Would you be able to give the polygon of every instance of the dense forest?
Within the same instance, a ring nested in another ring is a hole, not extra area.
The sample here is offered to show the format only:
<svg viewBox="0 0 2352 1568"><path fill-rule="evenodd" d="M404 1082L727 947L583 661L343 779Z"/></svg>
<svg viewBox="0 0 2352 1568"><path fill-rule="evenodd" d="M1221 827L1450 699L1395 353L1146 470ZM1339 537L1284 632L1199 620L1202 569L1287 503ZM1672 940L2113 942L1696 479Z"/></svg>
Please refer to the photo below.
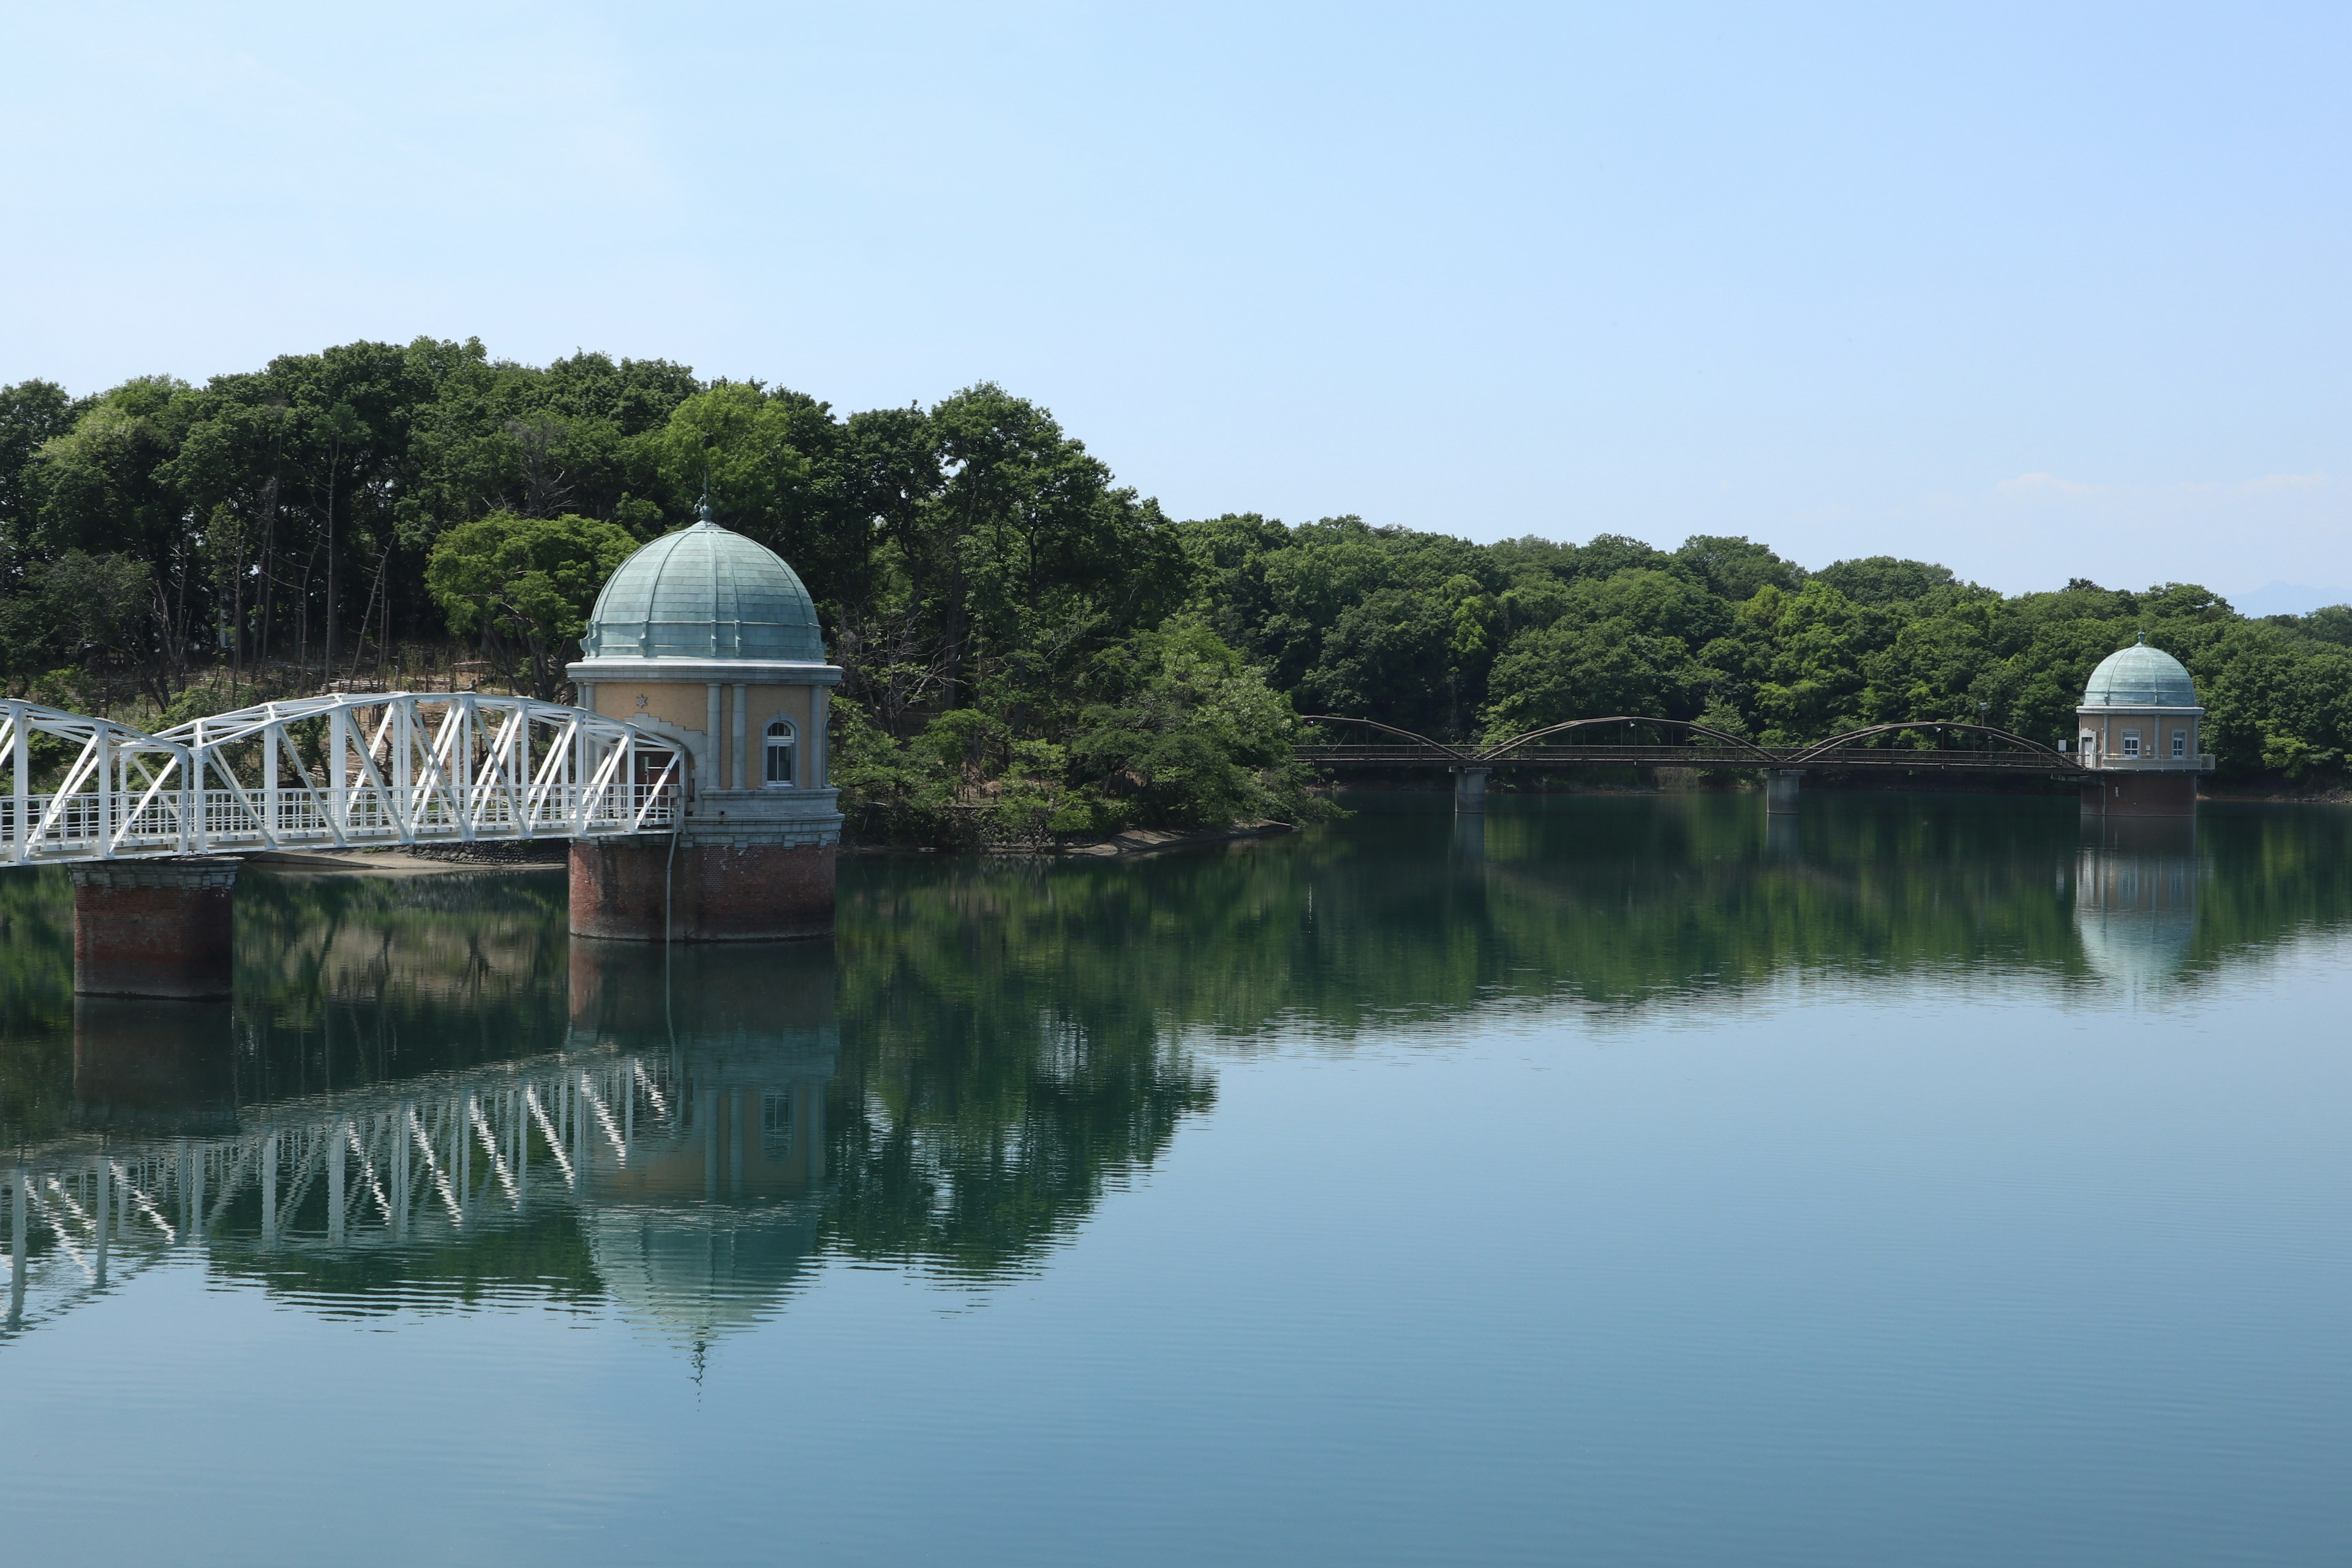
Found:
<svg viewBox="0 0 2352 1568"><path fill-rule="evenodd" d="M540 368L492 359L478 342L346 344L195 385L158 375L80 398L39 379L0 388L0 673L11 694L146 722L331 685L393 685L469 667L485 681L555 697L597 584L635 544L688 521L706 485L720 520L780 552L809 583L846 680L835 744L846 807L866 835L961 840L1309 813L1306 774L1288 759L1299 711L1364 715L1448 739L1505 734L1562 719L1627 711L1695 720L1765 742L1800 741L1883 720L1979 719L2054 741L2096 659L2143 633L2197 675L2224 776L2335 785L2352 749L2352 607L2251 620L2193 584L2116 590L2086 582L2008 597L1927 563L1874 556L1808 570L1745 538L1696 536L1671 552L1604 531L1580 545L1529 536L1491 545L1338 517L1292 526L1252 514L1176 521L1116 477L1038 405L983 383L933 405L838 415L811 395L755 383L700 382L686 366L583 353Z"/></svg>

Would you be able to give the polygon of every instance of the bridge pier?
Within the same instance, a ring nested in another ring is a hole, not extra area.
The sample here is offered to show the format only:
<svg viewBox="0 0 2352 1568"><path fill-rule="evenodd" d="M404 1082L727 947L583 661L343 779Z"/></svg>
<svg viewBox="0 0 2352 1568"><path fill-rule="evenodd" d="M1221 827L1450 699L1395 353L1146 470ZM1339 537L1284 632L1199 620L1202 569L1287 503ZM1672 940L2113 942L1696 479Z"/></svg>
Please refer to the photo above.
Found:
<svg viewBox="0 0 2352 1568"><path fill-rule="evenodd" d="M1801 773L1800 770L1772 769L1766 773L1767 816L1792 816L1798 812Z"/></svg>
<svg viewBox="0 0 2352 1568"><path fill-rule="evenodd" d="M1486 806L1486 787L1490 770L1483 768L1459 767L1454 769L1454 808L1457 813L1471 814L1483 814Z"/></svg>
<svg viewBox="0 0 2352 1568"><path fill-rule="evenodd" d="M74 892L74 985L78 994L201 1000L226 999L233 991L233 891L239 868L234 859L180 858L164 860L95 862L69 868Z"/></svg>

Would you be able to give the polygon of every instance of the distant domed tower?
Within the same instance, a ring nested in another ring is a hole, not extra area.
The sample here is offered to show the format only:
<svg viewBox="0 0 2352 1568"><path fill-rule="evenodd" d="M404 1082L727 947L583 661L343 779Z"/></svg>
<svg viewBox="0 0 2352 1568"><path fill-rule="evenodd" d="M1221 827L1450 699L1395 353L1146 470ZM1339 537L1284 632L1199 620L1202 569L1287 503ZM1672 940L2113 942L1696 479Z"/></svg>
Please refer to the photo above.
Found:
<svg viewBox="0 0 2352 1568"><path fill-rule="evenodd" d="M2146 644L2144 635L2137 645L2109 655L2092 673L2078 710L2078 744L2082 762L2093 775L2084 787L2084 811L2101 816L2189 816L2195 811L2197 774L2212 769L2212 759L2200 749L2203 712L2190 674L2175 657Z"/></svg>
<svg viewBox="0 0 2352 1568"><path fill-rule="evenodd" d="M583 639L583 659L568 668L582 706L673 738L688 759L688 803L678 835L574 843L572 850L571 926L574 934L641 940L766 940L829 934L834 925L835 858L842 819L827 779L825 742L828 695L844 673L826 660L814 605L795 572L771 550L713 522L706 497L698 523L653 541L633 554L604 584Z"/></svg>

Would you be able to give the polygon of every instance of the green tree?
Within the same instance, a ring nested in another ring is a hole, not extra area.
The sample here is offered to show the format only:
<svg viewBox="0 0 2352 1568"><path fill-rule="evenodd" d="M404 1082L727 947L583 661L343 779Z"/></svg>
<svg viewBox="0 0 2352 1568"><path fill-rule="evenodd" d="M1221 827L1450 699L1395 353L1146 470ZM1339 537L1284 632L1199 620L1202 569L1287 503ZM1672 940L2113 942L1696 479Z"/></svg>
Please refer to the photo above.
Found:
<svg viewBox="0 0 2352 1568"><path fill-rule="evenodd" d="M146 563L124 556L68 550L54 559L28 563L15 591L0 598L0 663L5 663L11 694L30 696L84 711L106 712L132 693L145 694L161 708L170 698L158 678L152 634L155 613L153 577Z"/></svg>
<svg viewBox="0 0 2352 1568"><path fill-rule="evenodd" d="M1288 703L1202 621L1183 616L1113 645L1097 656L1088 680L1100 697L1086 708L1069 750L1073 772L1096 802L1102 826L1133 817L1183 826L1220 826L1241 819L1269 818L1295 821L1311 818L1307 771L1292 758L1298 726Z"/></svg>
<svg viewBox="0 0 2352 1568"><path fill-rule="evenodd" d="M532 695L551 700L562 685L562 665L576 647L597 594L605 581L635 548L635 540L618 525L570 515L535 520L502 512L452 529L436 545L426 570L426 585L458 636L480 636L503 674L520 655Z"/></svg>

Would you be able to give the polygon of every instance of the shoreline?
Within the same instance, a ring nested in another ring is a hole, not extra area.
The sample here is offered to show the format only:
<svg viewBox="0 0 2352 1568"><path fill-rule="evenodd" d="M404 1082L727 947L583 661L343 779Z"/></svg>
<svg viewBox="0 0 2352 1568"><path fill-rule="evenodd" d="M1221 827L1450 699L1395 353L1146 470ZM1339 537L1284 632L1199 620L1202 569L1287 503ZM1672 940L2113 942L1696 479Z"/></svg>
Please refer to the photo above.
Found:
<svg viewBox="0 0 2352 1568"><path fill-rule="evenodd" d="M1185 830L1138 828L1099 838L1062 841L1030 846L1013 845L948 848L921 845L885 844L843 845L837 852L843 858L941 857L1017 858L1137 858L1164 852L1282 837L1299 831L1296 825L1267 820L1238 824L1226 828Z"/></svg>
<svg viewBox="0 0 2352 1568"><path fill-rule="evenodd" d="M405 879L516 873L543 874L567 871L567 860L508 857L458 858L396 847L363 850L268 851L239 857L247 866L277 875L298 878L352 876ZM1156 854L1286 836L1297 831L1295 825L1264 820L1216 830L1132 829L1103 838L1030 847L985 847L965 849L942 849L922 846L882 845L842 846L837 853L844 858L928 857L1137 858Z"/></svg>

